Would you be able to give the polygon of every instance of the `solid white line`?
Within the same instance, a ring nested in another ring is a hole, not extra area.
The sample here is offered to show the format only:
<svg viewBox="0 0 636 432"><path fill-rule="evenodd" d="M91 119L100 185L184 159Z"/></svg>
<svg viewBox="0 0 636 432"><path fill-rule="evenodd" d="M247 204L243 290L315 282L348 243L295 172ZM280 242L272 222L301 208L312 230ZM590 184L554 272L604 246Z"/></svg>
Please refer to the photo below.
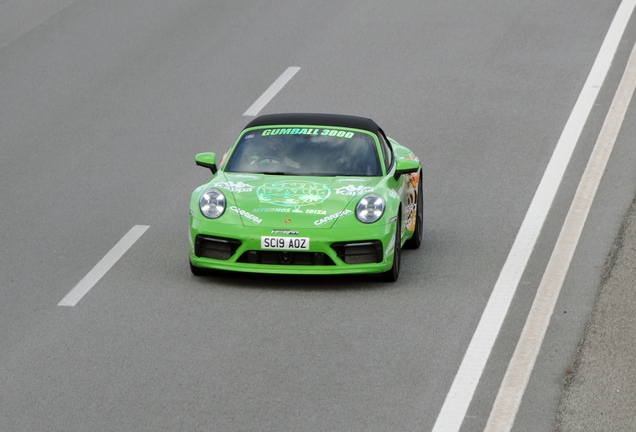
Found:
<svg viewBox="0 0 636 432"><path fill-rule="evenodd" d="M294 76L300 69L300 67L289 67L252 105L243 115L246 116L256 116Z"/></svg>
<svg viewBox="0 0 636 432"><path fill-rule="evenodd" d="M517 287L546 218L582 130L596 99L615 54L622 35L633 11L636 0L624 0L619 7L588 77L566 124L504 265L447 396L433 428L433 432L455 432L459 431L495 341L498 335Z"/></svg>
<svg viewBox="0 0 636 432"><path fill-rule="evenodd" d="M136 225L107 253L81 281L58 303L58 306L75 306L82 298L108 271L143 234L150 227L143 225Z"/></svg>
<svg viewBox="0 0 636 432"><path fill-rule="evenodd" d="M77 0L9 0L5 2L0 2L0 49L8 45L57 14L75 2Z"/></svg>
<svg viewBox="0 0 636 432"><path fill-rule="evenodd" d="M519 407L551 318L557 300L593 201L621 127L636 86L636 45L635 45L607 116L584 173L548 264L518 343L505 375L489 418L485 432L507 432L511 430Z"/></svg>

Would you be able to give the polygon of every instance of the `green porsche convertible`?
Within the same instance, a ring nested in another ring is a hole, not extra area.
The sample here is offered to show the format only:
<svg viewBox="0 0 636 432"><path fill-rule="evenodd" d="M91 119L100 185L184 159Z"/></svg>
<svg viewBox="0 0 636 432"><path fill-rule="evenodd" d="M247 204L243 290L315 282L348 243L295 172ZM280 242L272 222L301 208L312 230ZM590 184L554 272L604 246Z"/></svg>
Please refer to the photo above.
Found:
<svg viewBox="0 0 636 432"><path fill-rule="evenodd" d="M201 153L196 156L196 164L212 170L212 179L193 191L190 204L190 266L193 274L202 275L221 270L266 273L309 274L377 273L383 280L396 281L399 275L402 247L418 248L422 239L422 203L421 162L411 151L388 137L373 120L356 116L321 114L276 114L257 117L244 128L233 147L227 152L218 166L215 153Z"/></svg>

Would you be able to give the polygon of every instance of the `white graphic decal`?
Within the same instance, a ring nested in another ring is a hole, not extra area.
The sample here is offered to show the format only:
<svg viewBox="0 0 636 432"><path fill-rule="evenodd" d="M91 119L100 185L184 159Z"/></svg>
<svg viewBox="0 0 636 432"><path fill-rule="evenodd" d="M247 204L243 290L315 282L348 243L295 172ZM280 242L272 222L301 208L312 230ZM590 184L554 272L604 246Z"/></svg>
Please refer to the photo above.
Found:
<svg viewBox="0 0 636 432"><path fill-rule="evenodd" d="M215 183L215 186L226 189L232 192L240 193L245 192L251 192L254 188L252 185L246 184L241 181L237 182L230 181L226 182Z"/></svg>
<svg viewBox="0 0 636 432"><path fill-rule="evenodd" d="M342 211L341 211L328 216L324 218L318 220L313 223L317 226L318 226L322 225L333 220L346 215L353 213L351 210L347 209Z"/></svg>
<svg viewBox="0 0 636 432"><path fill-rule="evenodd" d="M350 185L334 189L337 196L338 195L344 195L351 196L358 195L370 192L374 190L373 188L364 186L359 186Z"/></svg>
<svg viewBox="0 0 636 432"><path fill-rule="evenodd" d="M299 231L295 230L288 230L274 229L270 232L273 234L281 234L294 235L298 235L299 233Z"/></svg>
<svg viewBox="0 0 636 432"><path fill-rule="evenodd" d="M259 224L263 220L235 206L231 206L229 209L233 212L253 221L254 223Z"/></svg>
<svg viewBox="0 0 636 432"><path fill-rule="evenodd" d="M230 173L226 173L226 176L229 177L231 176L231 178L240 178L251 179L255 180L259 178L258 176L246 174L240 174Z"/></svg>
<svg viewBox="0 0 636 432"><path fill-rule="evenodd" d="M254 213L288 213L292 212L292 209L288 208L256 208L251 211ZM303 212L307 214L326 215L326 210L312 209L308 209ZM300 211L293 211L302 213L303 211L299 210Z"/></svg>
<svg viewBox="0 0 636 432"><path fill-rule="evenodd" d="M396 235L392 236L392 237L388 245L387 244L387 249L386 249L384 258L387 259L388 257L394 250L396 242L397 232Z"/></svg>
<svg viewBox="0 0 636 432"><path fill-rule="evenodd" d="M281 213L286 213L291 212L291 209L287 208L258 208L253 210L254 213L267 213L272 212Z"/></svg>

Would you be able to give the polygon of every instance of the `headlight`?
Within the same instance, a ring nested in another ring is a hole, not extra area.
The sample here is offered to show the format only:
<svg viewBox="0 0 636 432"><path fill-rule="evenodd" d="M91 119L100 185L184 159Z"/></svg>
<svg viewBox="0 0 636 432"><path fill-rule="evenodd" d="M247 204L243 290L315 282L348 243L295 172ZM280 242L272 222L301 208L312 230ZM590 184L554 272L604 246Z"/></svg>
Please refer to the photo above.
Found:
<svg viewBox="0 0 636 432"><path fill-rule="evenodd" d="M359 201L356 207L356 215L359 220L364 223L372 223L378 221L383 215L385 208L385 201L379 194L368 194Z"/></svg>
<svg viewBox="0 0 636 432"><path fill-rule="evenodd" d="M202 214L208 218L214 219L220 217L224 213L226 206L226 199L222 192L217 189L209 189L204 192L201 196L199 203Z"/></svg>

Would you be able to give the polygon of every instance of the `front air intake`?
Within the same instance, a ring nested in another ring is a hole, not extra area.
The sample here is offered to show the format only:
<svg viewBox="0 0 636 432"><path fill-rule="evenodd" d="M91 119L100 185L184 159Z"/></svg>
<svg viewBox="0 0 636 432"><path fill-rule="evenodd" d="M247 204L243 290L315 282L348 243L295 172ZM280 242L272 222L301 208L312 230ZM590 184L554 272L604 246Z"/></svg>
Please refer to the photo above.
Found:
<svg viewBox="0 0 636 432"><path fill-rule="evenodd" d="M251 250L243 253L237 260L237 262L254 264L275 265L289 265L312 266L327 266L336 264L326 254L318 252L283 251L265 251Z"/></svg>
<svg viewBox="0 0 636 432"><path fill-rule="evenodd" d="M378 263L382 261L383 255L383 249L381 241L377 240L372 241L356 242L350 242L334 243L331 246L341 260L347 264Z"/></svg>
<svg viewBox="0 0 636 432"><path fill-rule="evenodd" d="M238 240L202 235L197 235L195 241L195 255L198 257L208 258L220 260L227 260L231 258L242 243Z"/></svg>

